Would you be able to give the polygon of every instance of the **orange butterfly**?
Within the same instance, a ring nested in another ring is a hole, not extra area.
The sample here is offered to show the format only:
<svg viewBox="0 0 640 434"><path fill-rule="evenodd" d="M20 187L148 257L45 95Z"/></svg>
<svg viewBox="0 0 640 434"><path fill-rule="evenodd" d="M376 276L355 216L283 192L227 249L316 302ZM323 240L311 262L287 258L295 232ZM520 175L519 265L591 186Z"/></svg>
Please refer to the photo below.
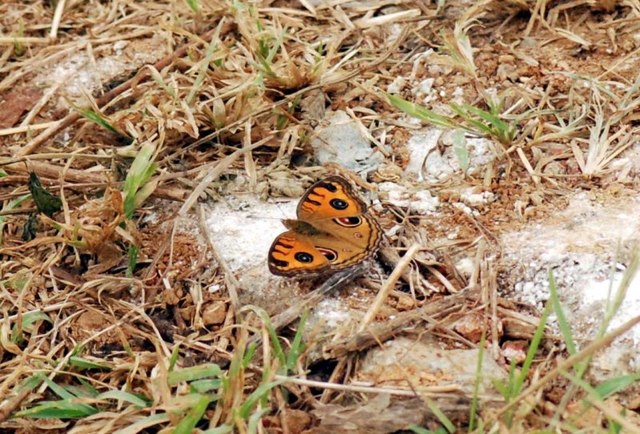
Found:
<svg viewBox="0 0 640 434"><path fill-rule="evenodd" d="M297 206L297 220L287 219L282 222L289 230L279 235L272 244L268 256L269 269L274 275L291 276L302 276L317 275L334 272L357 264L374 255L379 247L383 233L377 221L367 213L366 205L354 192L350 185L343 177L331 176L312 185L306 192Z"/></svg>

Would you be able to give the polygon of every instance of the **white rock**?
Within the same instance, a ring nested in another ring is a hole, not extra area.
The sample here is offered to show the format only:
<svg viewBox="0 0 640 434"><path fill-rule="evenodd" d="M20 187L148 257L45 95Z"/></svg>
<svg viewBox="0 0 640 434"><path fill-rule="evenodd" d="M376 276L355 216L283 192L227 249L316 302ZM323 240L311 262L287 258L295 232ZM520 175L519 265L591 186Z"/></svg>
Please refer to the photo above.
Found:
<svg viewBox="0 0 640 434"><path fill-rule="evenodd" d="M389 85L387 89L387 92L391 94L397 94L401 92L406 84L407 80L403 77L401 76L397 76Z"/></svg>
<svg viewBox="0 0 640 434"><path fill-rule="evenodd" d="M419 341L414 338L398 337L393 340L385 342L384 346L371 349L364 358L361 369L358 373L358 381L372 381L376 386L391 385L402 385L411 384L415 387L422 385L457 385L467 393L472 393L477 377L476 372L479 353L478 349L464 350L443 350L436 343L429 341ZM488 351L484 351L480 378L481 382L480 387L482 395L493 390L492 379L505 379L506 373L490 356Z"/></svg>
<svg viewBox="0 0 640 434"><path fill-rule="evenodd" d="M446 180L456 173L461 173L461 168L452 143L451 135L453 131L444 132L437 128L428 128L417 131L409 140L406 145L409 151L409 163L404 172L415 176L419 181L440 182ZM489 139L473 137L465 137L465 143L469 158L467 173L476 174L481 172L485 165L492 161L495 157L494 145ZM444 145L442 153L434 149L440 139Z"/></svg>
<svg viewBox="0 0 640 434"><path fill-rule="evenodd" d="M227 263L231 270L235 271L260 265L264 267L264 271L268 274L266 267L266 257L270 246L277 235L286 230L279 220L286 218L295 218L298 199L293 199L277 203L279 204L263 202L254 196L245 196L241 198L229 196L225 202L218 202L207 210L207 226L217 250Z"/></svg>
<svg viewBox="0 0 640 434"><path fill-rule="evenodd" d="M404 186L390 182L385 182L378 184L379 191L387 194L387 201L392 204L398 207L407 208L414 212L424 215L436 213L439 203L439 199L431 194L428 189L419 190L413 193Z"/></svg>
<svg viewBox="0 0 640 434"><path fill-rule="evenodd" d="M460 197L461 201L470 206L475 206L484 205L491 202L495 201L495 195L491 192L487 191L483 191L476 193L474 187L470 187L472 188L467 188L460 191Z"/></svg>
<svg viewBox="0 0 640 434"><path fill-rule="evenodd" d="M383 155L375 150L356 121L352 120L344 111L328 112L322 124L318 127L316 137L310 141L314 150L316 159L320 164L335 163L357 172L367 172L373 170L384 161Z"/></svg>
<svg viewBox="0 0 640 434"><path fill-rule="evenodd" d="M619 201L603 204L592 202L586 193L580 192L571 197L567 209L550 216L547 221L521 230L503 234L502 241L506 259L516 264L527 264L521 283L514 286L519 299L536 305L541 308L549 297L548 269L553 270L560 298L578 344L582 346L593 340L603 320L610 286L614 292L619 288L624 271L618 270L612 275L611 269L616 265L621 241L637 240L640 199ZM636 326L622 339L615 342L594 357L592 373L597 376L614 375L639 370L640 327ZM629 320L640 312L640 276L636 276L631 283L623 303L607 329L610 330Z"/></svg>

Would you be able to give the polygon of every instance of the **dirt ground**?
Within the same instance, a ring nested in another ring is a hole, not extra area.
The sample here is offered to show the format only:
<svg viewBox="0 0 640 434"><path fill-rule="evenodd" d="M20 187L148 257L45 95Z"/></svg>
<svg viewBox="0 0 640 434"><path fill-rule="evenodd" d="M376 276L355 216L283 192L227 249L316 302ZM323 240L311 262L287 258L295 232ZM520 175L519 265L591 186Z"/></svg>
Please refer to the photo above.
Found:
<svg viewBox="0 0 640 434"><path fill-rule="evenodd" d="M640 295L638 233L640 174L639 118L640 96L640 3L634 0L570 1L269 1L245 3L211 0L175 2L60 0L0 3L0 306L4 315L0 335L0 429L9 432L385 433L400 432L640 432ZM363 214L377 222L385 236L369 260L320 276L273 276L267 265L273 240L285 230L279 220L295 218L298 201L315 181L339 175L368 206Z"/></svg>

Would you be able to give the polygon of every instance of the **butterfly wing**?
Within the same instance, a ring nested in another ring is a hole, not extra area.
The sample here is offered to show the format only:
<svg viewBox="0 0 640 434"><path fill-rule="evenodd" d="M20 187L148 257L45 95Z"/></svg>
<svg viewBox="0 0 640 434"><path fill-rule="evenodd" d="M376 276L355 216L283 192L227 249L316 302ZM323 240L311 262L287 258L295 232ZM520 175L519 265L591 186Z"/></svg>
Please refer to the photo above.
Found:
<svg viewBox="0 0 640 434"><path fill-rule="evenodd" d="M290 276L306 276L334 272L349 267L362 261L375 252L347 242L331 234L317 231L312 235L307 235L298 231L290 230L279 235L272 244L268 257L269 270L275 275Z"/></svg>
<svg viewBox="0 0 640 434"><path fill-rule="evenodd" d="M333 235L338 238L361 249L365 249L374 253L377 249L382 238L382 231L376 220L367 213L366 205L357 195L346 180L340 177L332 176L313 184L307 191L301 200L297 208L298 219L309 223L320 231Z"/></svg>
<svg viewBox="0 0 640 434"><path fill-rule="evenodd" d="M299 202L297 209L297 215L300 220L311 222L322 219L348 217L362 215L366 210L366 204L354 193L352 188L343 178L335 176L331 176L315 183L309 188Z"/></svg>
<svg viewBox="0 0 640 434"><path fill-rule="evenodd" d="M279 275L288 275L304 273L312 273L316 270L326 268L330 263L323 254L315 247L313 242L308 237L293 231L288 231L281 234L275 239L270 248L268 256L268 266L272 274Z"/></svg>

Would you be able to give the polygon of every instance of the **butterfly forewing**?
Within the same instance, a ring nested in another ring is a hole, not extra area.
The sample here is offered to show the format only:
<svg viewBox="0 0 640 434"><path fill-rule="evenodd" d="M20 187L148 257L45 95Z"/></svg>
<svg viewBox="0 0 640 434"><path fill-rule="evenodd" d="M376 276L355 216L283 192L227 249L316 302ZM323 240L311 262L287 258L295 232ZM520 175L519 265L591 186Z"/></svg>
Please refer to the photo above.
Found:
<svg viewBox="0 0 640 434"><path fill-rule="evenodd" d="M333 176L317 182L310 187L300 201L297 210L297 217L302 220L309 221L321 219L357 216L363 214L366 209L366 205L353 191L350 185L343 179L339 177Z"/></svg>

